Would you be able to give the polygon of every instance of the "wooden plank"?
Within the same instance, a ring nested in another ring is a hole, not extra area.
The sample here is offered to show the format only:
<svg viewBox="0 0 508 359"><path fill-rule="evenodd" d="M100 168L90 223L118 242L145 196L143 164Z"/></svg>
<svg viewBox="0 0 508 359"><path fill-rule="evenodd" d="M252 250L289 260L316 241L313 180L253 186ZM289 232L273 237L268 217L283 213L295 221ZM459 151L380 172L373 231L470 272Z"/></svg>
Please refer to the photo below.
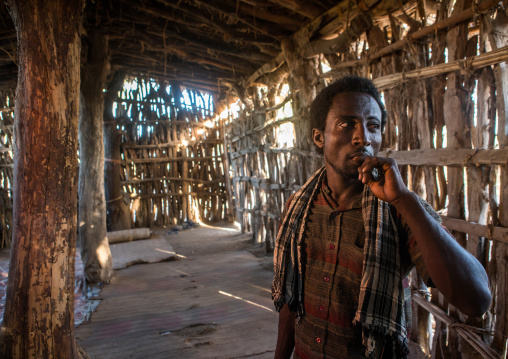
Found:
<svg viewBox="0 0 508 359"><path fill-rule="evenodd" d="M492 226L484 225L464 220L452 218L447 216L441 215L441 217L443 220L443 225L449 229L463 233L474 234L472 235L483 237L504 243L508 243L508 228L504 227Z"/></svg>
<svg viewBox="0 0 508 359"><path fill-rule="evenodd" d="M404 151L381 151L378 156L391 158L395 159L398 165L439 166L456 166L479 165L488 165L486 166L498 165L505 166L508 156L508 148L496 149L480 150L461 148L442 148L437 149L432 149Z"/></svg>

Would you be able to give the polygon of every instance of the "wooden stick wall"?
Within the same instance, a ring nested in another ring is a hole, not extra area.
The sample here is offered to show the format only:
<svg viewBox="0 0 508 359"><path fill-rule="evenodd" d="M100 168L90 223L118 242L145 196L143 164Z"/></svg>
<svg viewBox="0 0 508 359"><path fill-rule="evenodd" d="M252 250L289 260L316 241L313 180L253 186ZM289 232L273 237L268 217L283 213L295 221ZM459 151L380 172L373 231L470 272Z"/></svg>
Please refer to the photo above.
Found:
<svg viewBox="0 0 508 359"><path fill-rule="evenodd" d="M227 197L224 164L224 143L221 128L212 122L215 118L215 104L212 96L190 90L182 90L176 83L169 86L137 78L137 86L124 90L116 101L118 107L116 120L122 132L122 163L124 167L122 183L127 199L130 203L133 222L136 227L155 226L177 224L187 220L200 220L211 221L227 219Z"/></svg>
<svg viewBox="0 0 508 359"><path fill-rule="evenodd" d="M349 52L338 54L329 53L308 59L301 57L309 43L295 37L290 45L284 46L285 64L263 78L266 87L254 86L244 90L243 107L237 119L231 119L228 140L231 155L236 213L244 231L252 231L255 240L272 250L281 212L289 195L299 188L322 163L321 157L307 147L311 129L306 126L308 105L318 91L344 74L355 74L371 77L382 91L389 116L384 134L382 156L396 158L403 177L409 188L424 198L441 212L444 224L452 231L458 242L476 256L487 270L494 299L491 309L483 318L468 318L449 305L438 291L425 288L417 276L412 276L412 287L415 294L412 339L418 342L432 358L506 358L508 334L508 143L507 139L508 129L508 16L505 8L490 9L483 5L482 12L463 1L445 2L434 13L421 11L425 16L418 19L405 19L390 17L385 25L375 20L374 27L349 46ZM295 143L285 147L277 138L281 124L294 123ZM278 116L277 112L285 103L291 103L293 111L292 116ZM289 84L290 90L286 96L280 96L280 89ZM431 317L434 321L434 329L429 329ZM406 31L420 25L419 31ZM332 71L323 71L325 63Z"/></svg>

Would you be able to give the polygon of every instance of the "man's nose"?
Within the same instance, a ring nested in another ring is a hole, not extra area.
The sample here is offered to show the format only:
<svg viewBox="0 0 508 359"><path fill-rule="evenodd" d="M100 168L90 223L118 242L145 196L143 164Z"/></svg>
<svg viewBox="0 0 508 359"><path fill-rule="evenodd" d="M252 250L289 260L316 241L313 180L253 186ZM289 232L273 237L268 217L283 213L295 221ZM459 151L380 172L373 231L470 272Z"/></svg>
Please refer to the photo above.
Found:
<svg viewBox="0 0 508 359"><path fill-rule="evenodd" d="M368 130L365 124L359 123L355 126L355 130L353 134L353 143L356 145L364 147L371 145L371 142Z"/></svg>

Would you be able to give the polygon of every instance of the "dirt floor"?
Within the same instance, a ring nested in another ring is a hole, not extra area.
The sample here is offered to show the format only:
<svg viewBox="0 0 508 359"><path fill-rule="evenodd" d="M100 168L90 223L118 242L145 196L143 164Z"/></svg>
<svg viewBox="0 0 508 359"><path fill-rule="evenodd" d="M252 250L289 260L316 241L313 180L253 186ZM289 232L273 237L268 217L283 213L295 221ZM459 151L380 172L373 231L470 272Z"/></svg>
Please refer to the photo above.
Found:
<svg viewBox="0 0 508 359"><path fill-rule="evenodd" d="M80 344L93 359L113 358L273 358L276 339L277 316L270 297L270 289L272 277L272 258L262 256L263 250L249 241L250 235L242 235L237 229L202 226L165 236L180 259L161 263L135 265L118 271L110 284L104 286L100 295L102 301L88 323L83 324L76 328L76 336ZM159 234L167 234L168 229L154 230Z"/></svg>

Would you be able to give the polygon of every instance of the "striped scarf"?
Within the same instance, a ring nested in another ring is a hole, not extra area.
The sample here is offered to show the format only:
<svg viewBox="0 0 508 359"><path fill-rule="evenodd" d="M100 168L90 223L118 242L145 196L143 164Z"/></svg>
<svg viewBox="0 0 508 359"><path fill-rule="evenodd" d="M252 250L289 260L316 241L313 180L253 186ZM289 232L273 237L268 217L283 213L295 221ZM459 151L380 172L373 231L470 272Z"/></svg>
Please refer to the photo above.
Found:
<svg viewBox="0 0 508 359"><path fill-rule="evenodd" d="M358 308L353 322L363 325L363 342L366 348L366 357L373 357L388 335L392 338L394 358L406 358L408 353L407 334L406 324L411 320L411 296L409 287L403 288L401 274L401 266L397 228L391 216L389 204L376 198L366 185L362 197L362 210L366 239L364 249L364 261ZM274 252L274 279L272 287L272 298L278 312L286 302L291 311L297 312L299 318L303 315L303 289L302 246L312 203L318 192L326 172L324 166L312 176L307 182L294 196L280 227Z"/></svg>

